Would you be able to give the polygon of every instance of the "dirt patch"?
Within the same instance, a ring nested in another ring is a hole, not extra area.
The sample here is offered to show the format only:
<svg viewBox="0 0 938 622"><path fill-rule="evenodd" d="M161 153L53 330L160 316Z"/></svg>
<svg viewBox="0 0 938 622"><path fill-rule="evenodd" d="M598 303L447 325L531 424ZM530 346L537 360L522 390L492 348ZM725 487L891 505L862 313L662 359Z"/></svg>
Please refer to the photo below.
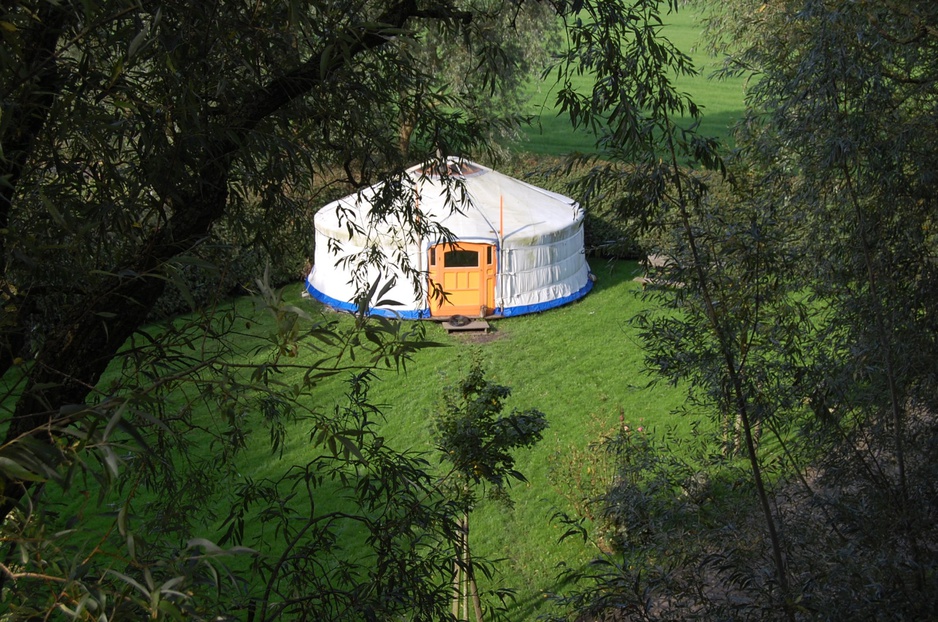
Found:
<svg viewBox="0 0 938 622"><path fill-rule="evenodd" d="M485 344L505 338L505 334L495 330L487 331L465 332L455 332L450 334L457 340L462 343L477 344Z"/></svg>

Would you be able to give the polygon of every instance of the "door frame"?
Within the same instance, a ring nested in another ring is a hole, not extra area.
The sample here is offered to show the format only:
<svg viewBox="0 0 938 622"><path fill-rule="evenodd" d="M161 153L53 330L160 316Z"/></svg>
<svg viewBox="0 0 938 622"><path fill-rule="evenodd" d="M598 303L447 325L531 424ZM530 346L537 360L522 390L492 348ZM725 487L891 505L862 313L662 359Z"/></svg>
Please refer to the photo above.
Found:
<svg viewBox="0 0 938 622"><path fill-rule="evenodd" d="M431 317L447 317L455 315L465 315L471 317L487 316L495 311L495 289L497 277L498 251L496 244L487 241L479 242L460 241L451 243L441 243L432 245L427 249L428 267L428 305ZM442 300L434 296L434 283L440 283L444 288L447 278L459 280L461 274L469 282L473 273L478 277L478 287L468 287L454 293L459 300ZM476 265L446 265L447 256L456 263L463 263L460 259L466 259L465 251L476 251L478 260ZM476 291L478 295L472 296L471 291ZM464 253L456 256L450 253Z"/></svg>

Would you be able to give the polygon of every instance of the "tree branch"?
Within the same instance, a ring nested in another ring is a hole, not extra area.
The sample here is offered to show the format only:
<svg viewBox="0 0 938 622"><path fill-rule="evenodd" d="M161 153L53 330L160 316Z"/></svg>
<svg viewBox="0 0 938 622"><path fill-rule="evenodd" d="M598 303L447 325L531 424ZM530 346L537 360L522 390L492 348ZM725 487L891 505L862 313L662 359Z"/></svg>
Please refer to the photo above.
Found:
<svg viewBox="0 0 938 622"><path fill-rule="evenodd" d="M165 280L153 276L166 262L197 245L210 232L212 225L226 212L229 174L235 157L245 143L244 138L269 116L306 95L357 56L386 45L393 40L392 33L403 28L410 19L433 13L418 10L415 0L404 0L393 5L375 20L352 26L334 38L330 45L346 44L345 54L325 56L331 48L328 43L300 66L255 89L243 97L235 115L214 127L212 139L188 160L200 163L187 183L183 180L172 184L174 188L193 188L190 192L170 201L174 213L166 226L156 231L128 265L110 270L117 276L103 283L72 307L65 319L47 337L42 351L37 354L32 373L6 433L7 440L35 433L64 405L83 403L120 347L146 321L151 309L165 290ZM0 506L0 519L6 516L24 494L29 484L0 475L0 490L6 491ZM443 12L448 20L461 15L457 12Z"/></svg>

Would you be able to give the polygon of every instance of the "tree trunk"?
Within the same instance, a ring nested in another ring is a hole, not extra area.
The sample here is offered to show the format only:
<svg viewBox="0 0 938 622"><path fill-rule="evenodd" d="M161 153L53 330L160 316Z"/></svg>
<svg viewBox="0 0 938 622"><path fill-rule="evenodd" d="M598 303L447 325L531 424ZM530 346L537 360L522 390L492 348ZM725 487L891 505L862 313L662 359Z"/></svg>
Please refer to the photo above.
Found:
<svg viewBox="0 0 938 622"><path fill-rule="evenodd" d="M795 617L792 605L790 583L783 553L781 540L765 486L753 431L754 427L750 415L750 404L742 377L742 368L738 366L730 335L722 323L708 285L706 269L702 261L695 233L690 221L689 201L678 173L681 167L675 148L673 135L668 132L667 136L677 193L677 206L683 232L691 253L706 316L719 347L723 365L729 380L728 392L732 399L731 406L740 425L748 456L751 472L770 539L777 580L781 594L779 599L787 618L793 622Z"/></svg>
<svg viewBox="0 0 938 622"><path fill-rule="evenodd" d="M471 600L475 622L483 622L483 612L469 547L469 517L467 512L459 521L456 545L456 557L454 565L453 596L453 617L462 622L469 622L469 604Z"/></svg>
<svg viewBox="0 0 938 622"><path fill-rule="evenodd" d="M474 612L476 622L483 622L482 608L471 557L469 541L469 517L467 512L464 518L464 530L465 560L469 591L472 601Z"/></svg>

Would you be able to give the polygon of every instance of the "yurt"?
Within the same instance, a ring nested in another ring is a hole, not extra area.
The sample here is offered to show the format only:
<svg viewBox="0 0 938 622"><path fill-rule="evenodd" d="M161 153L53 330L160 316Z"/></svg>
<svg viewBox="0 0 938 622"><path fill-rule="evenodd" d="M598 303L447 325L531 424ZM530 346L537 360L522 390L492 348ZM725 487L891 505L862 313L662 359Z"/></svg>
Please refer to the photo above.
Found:
<svg viewBox="0 0 938 622"><path fill-rule="evenodd" d="M546 310L582 298L593 286L584 251L583 211L575 200L515 179L468 160L450 157L445 164L419 165L407 170L397 182L379 184L326 205L315 214L315 261L307 280L307 290L314 298L335 309L411 319L444 319L459 315L469 317L506 317ZM412 222L424 224L415 232Z"/></svg>

